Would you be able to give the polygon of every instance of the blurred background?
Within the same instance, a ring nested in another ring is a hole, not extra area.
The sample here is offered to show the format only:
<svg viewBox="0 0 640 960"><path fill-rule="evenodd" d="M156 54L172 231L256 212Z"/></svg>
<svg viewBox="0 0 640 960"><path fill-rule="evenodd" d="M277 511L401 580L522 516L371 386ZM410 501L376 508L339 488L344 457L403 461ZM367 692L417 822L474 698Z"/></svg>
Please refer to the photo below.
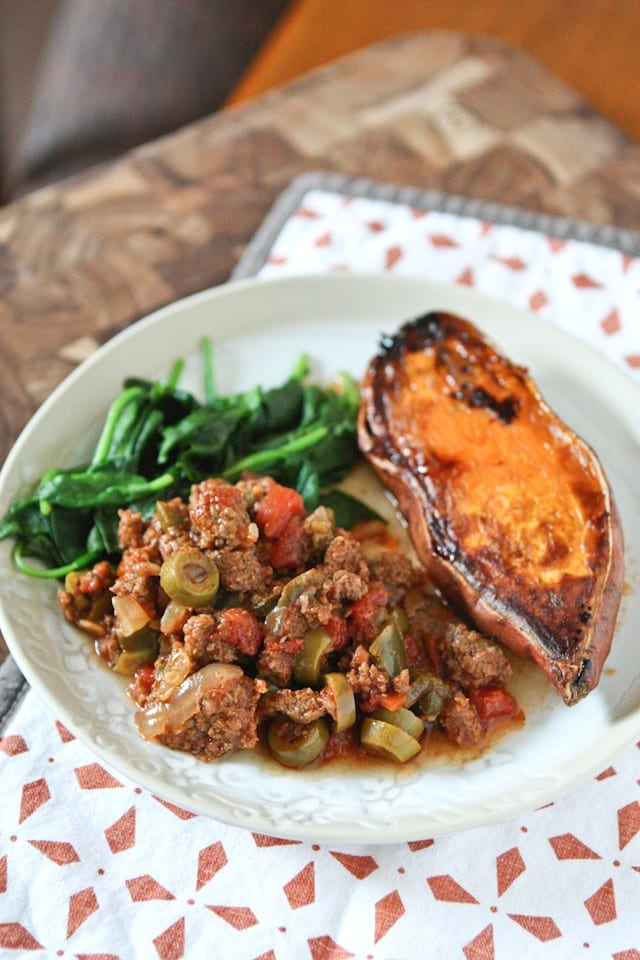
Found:
<svg viewBox="0 0 640 960"><path fill-rule="evenodd" d="M409 31L448 29L489 34L527 53L582 95L595 109L634 140L640 141L640 0L0 0L0 197L4 203L26 192L114 156L225 106L240 103L355 49Z"/></svg>

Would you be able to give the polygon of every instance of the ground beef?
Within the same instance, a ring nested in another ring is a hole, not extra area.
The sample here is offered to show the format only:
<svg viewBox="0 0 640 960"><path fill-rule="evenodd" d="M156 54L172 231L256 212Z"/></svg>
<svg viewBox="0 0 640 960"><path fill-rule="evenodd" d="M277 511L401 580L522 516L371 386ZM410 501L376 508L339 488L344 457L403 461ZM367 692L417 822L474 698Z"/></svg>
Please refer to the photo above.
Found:
<svg viewBox="0 0 640 960"><path fill-rule="evenodd" d="M257 654L262 642L262 630L256 618L247 610L235 607L212 613L195 614L186 621L183 631L185 649L199 666L214 662L234 663L245 657L251 657Z"/></svg>
<svg viewBox="0 0 640 960"><path fill-rule="evenodd" d="M191 753L202 760L209 761L231 751L255 746L258 740L257 717L257 705L263 686L245 675L228 681L219 687L197 697L198 712L179 729L167 732L159 738L166 746Z"/></svg>
<svg viewBox="0 0 640 960"><path fill-rule="evenodd" d="M123 554L117 570L117 578L111 588L113 594L118 596L131 595L154 616L158 597L160 566L152 554L152 548L144 547L127 549Z"/></svg>
<svg viewBox="0 0 640 960"><path fill-rule="evenodd" d="M231 592L243 594L262 594L273 578L273 571L270 565L262 563L255 549L247 546L243 548L226 548L213 551L213 556L218 567L222 586Z"/></svg>
<svg viewBox="0 0 640 960"><path fill-rule="evenodd" d="M257 659L257 666L258 674L277 687L287 687L291 682L295 657L302 644L301 640L295 646L289 643L276 641L271 643L266 642Z"/></svg>
<svg viewBox="0 0 640 960"><path fill-rule="evenodd" d="M477 745L481 742L483 735L483 727L476 711L472 704L462 692L457 690L443 705L439 715L439 720L449 740L460 747L472 747Z"/></svg>
<svg viewBox="0 0 640 960"><path fill-rule="evenodd" d="M234 663L240 659L240 650L230 643L220 639L218 632L218 618L212 614L199 614L190 617L185 623L183 632L185 649L192 658L198 667L215 662Z"/></svg>
<svg viewBox="0 0 640 960"><path fill-rule="evenodd" d="M249 528L252 522L246 507L244 497L241 490L221 479L210 479L192 487L189 502L189 514L191 526L191 537L201 549L231 549L244 546L252 539Z"/></svg>
<svg viewBox="0 0 640 960"><path fill-rule="evenodd" d="M358 575L363 579L368 580L369 572L363 556L361 544L356 540L340 531L327 547L324 558L324 566L328 574L332 574L338 571L346 571Z"/></svg>
<svg viewBox="0 0 640 960"><path fill-rule="evenodd" d="M444 670L449 679L459 684L464 688L483 686L496 683L504 684L511 675L511 666L505 654L497 644L461 623L449 625L438 645Z"/></svg>
<svg viewBox="0 0 640 960"><path fill-rule="evenodd" d="M276 483L271 477L255 476L246 476L234 485L242 494L245 506L250 514L253 510L273 487Z"/></svg>
<svg viewBox="0 0 640 960"><path fill-rule="evenodd" d="M272 716L278 713L284 714L290 719L301 724L307 724L329 713L329 706L327 694L309 688L297 689L299 690L286 689L270 692L265 695L262 701L261 708L265 716Z"/></svg>
<svg viewBox="0 0 640 960"><path fill-rule="evenodd" d="M375 579L383 583L389 594L389 602L394 605L398 604L416 578L416 571L410 559L404 554L394 551L384 550L370 560L369 565Z"/></svg>
<svg viewBox="0 0 640 960"><path fill-rule="evenodd" d="M398 677L390 678L387 673L373 662L368 650L363 646L358 646L354 652L349 669L346 674L354 692L360 701L361 709L371 712L384 704L385 699L394 694L406 695L410 683L408 670L404 670Z"/></svg>
<svg viewBox="0 0 640 960"><path fill-rule="evenodd" d="M208 760L232 750L255 745L259 720L279 715L298 734L301 726L336 712L335 698L328 686L320 690L295 688L294 668L308 631L320 629L327 634L323 670L342 672L352 688L361 717L382 707L393 711L408 703L427 723L439 724L451 741L464 747L479 744L489 717L506 716L504 683L511 669L502 649L464 625L407 557L396 550L387 528L379 522L363 525L354 535L336 527L332 510L320 506L307 515L301 495L265 477L246 477L234 485L217 478L193 485L188 502L178 497L160 504L148 522L134 509L120 511L119 536L123 552L116 572L104 561L84 573L70 574L58 597L65 617L88 632L101 657L118 671L135 670L129 688L132 698L146 710L150 736L158 736L166 745ZM162 563L178 551L203 552L218 565L219 591L196 609L169 598L159 584ZM422 671L422 696L411 690L408 668L391 677L368 650L381 629L392 621L403 636L406 660L416 681ZM140 613L135 604L118 602L113 606L113 597L133 597L148 615L151 631L141 647L142 656L156 659L133 667L131 657L121 657L124 620ZM171 713L175 727L153 726L154 718L165 717ZM207 677L224 677L218 687L203 686ZM480 703L495 711L485 717ZM185 723L181 718L195 707L195 712ZM191 681L202 668L208 673Z"/></svg>
<svg viewBox="0 0 640 960"><path fill-rule="evenodd" d="M144 545L144 536L147 524L143 521L142 514L131 509L119 510L118 541L122 549L126 549L132 547L140 547Z"/></svg>
<svg viewBox="0 0 640 960"><path fill-rule="evenodd" d="M303 530L308 539L311 558L316 562L321 561L335 534L335 524L332 511L323 506L319 506L303 520Z"/></svg>
<svg viewBox="0 0 640 960"><path fill-rule="evenodd" d="M357 601L368 592L368 576L363 577L356 573L346 570L338 569L332 573L325 586L324 591L327 600L332 604L339 605L348 602Z"/></svg>

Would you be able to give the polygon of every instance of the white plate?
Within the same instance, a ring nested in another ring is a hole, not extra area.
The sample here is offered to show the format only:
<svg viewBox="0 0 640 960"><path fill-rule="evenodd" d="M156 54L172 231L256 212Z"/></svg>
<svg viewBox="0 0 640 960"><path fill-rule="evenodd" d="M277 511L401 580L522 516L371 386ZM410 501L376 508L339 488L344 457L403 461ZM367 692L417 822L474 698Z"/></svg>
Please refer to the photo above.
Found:
<svg viewBox="0 0 640 960"><path fill-rule="evenodd" d="M627 587L612 652L599 688L574 708L566 708L533 670L518 672L518 693L527 715L526 724L480 758L465 764L437 763L398 769L386 764L370 769L291 772L248 752L207 764L138 738L122 681L99 664L86 637L64 622L56 605L56 585L17 574L11 564L9 543L0 544L0 621L4 635L21 670L62 722L113 769L178 805L225 822L285 838L379 843L423 838L502 820L552 800L605 767L640 736L639 552L640 538L640 392L634 384L593 351L531 315L459 287L441 287L419 279L334 275L229 284L168 306L120 334L73 373L38 411L15 445L0 476L0 514L18 494L24 494L48 467L79 462L95 442L104 413L127 375L155 377L167 373L176 357L188 357L185 386L199 385L198 344L205 333L214 339L220 392L282 381L303 349L313 357L316 375L324 380L345 367L358 377L376 349L381 332L393 332L401 322L430 309L456 310L479 325L511 358L528 366L555 410L597 450L609 475L622 517L626 541Z"/></svg>

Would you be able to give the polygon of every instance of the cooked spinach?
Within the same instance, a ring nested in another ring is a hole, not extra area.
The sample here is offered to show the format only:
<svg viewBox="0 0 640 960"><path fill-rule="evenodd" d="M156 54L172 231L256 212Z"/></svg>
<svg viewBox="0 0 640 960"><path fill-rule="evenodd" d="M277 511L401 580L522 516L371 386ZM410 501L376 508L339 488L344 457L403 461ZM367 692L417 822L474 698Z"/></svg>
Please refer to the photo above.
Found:
<svg viewBox="0 0 640 960"><path fill-rule="evenodd" d="M305 354L299 358L286 382L272 389L255 388L228 396L216 395L212 343L206 339L202 344L204 401L178 386L184 363L178 360L166 380L128 379L110 408L90 462L68 469L52 469L43 475L32 496L15 501L0 523L0 540L12 537L16 540L14 558L19 569L36 576L56 578L119 553L117 534L119 509L130 507L149 517L157 500L188 496L191 484L216 475L235 482L245 470L265 473L301 492L309 511L319 504L322 492L342 478L358 454L356 424L359 401L358 384L347 374L342 374L336 384L328 388L306 382L310 366ZM348 504L343 495L340 505L340 517L345 526L353 516L362 519L372 515L363 505ZM47 569L33 568L24 557L40 559Z"/></svg>

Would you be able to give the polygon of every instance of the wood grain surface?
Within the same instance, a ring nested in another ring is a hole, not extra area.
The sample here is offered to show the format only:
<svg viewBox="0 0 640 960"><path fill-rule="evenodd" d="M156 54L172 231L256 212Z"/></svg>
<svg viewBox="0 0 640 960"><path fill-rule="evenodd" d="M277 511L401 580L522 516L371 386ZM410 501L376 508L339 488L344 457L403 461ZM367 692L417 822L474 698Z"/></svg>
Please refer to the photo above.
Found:
<svg viewBox="0 0 640 960"><path fill-rule="evenodd" d="M640 73L638 55L640 40L640 3L634 0L480 0L456 2L444 0L296 0L233 94L232 102L240 102L357 49L398 34L446 28L493 36L528 54L584 97L598 112L640 143Z"/></svg>
<svg viewBox="0 0 640 960"><path fill-rule="evenodd" d="M636 230L640 225L640 148L594 112L572 90L555 80L534 62L496 40L448 32L397 37L347 57L245 105L222 112L80 176L32 194L0 211L0 449L3 460L20 429L53 388L86 356L120 329L162 304L225 280L277 195L298 173L319 168L518 205L527 208Z"/></svg>

